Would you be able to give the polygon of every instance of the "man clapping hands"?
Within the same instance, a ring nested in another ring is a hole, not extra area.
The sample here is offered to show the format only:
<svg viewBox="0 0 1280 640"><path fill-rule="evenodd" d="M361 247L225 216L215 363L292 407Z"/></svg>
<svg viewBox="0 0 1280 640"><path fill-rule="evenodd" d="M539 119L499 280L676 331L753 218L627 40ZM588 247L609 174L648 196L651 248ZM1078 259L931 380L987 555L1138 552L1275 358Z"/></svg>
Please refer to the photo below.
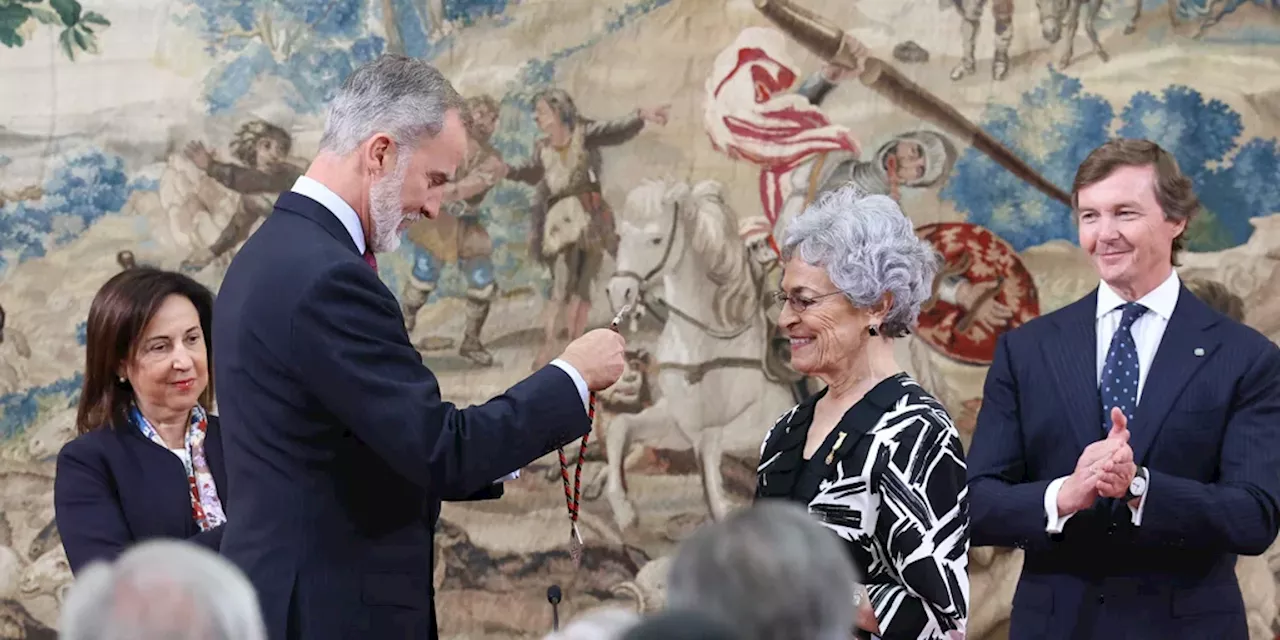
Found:
<svg viewBox="0 0 1280 640"><path fill-rule="evenodd" d="M1111 427L1105 439L1095 442L1083 451L1072 474L1064 480L1057 494L1056 506L1059 517L1056 529L1060 532L1068 519L1077 512L1090 508L1099 497L1121 499L1127 495L1137 471L1129 441L1128 421L1119 407L1113 407L1110 414ZM1129 507L1136 515L1140 505L1140 497L1134 496L1129 501Z"/></svg>

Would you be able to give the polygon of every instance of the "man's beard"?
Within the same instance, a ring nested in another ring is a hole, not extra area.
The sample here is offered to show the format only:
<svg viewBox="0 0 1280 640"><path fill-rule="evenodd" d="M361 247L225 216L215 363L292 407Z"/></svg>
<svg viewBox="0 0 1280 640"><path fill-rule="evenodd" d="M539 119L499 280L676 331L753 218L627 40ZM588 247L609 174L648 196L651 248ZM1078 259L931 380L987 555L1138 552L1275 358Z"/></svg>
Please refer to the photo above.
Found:
<svg viewBox="0 0 1280 640"><path fill-rule="evenodd" d="M385 253L394 252L400 245L400 226L405 217L403 200L401 196L408 164L407 157L397 161L394 173L374 183L370 188L369 197L370 201L371 247L375 253Z"/></svg>

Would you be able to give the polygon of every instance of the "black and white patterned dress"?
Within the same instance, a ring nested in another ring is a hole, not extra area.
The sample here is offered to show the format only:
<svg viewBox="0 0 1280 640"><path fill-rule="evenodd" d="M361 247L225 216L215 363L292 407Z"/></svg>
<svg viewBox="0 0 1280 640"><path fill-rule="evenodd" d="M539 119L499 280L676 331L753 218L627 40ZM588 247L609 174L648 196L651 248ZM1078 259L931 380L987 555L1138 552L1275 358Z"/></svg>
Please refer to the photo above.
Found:
<svg viewBox="0 0 1280 640"><path fill-rule="evenodd" d="M958 431L943 406L904 372L878 383L842 417L840 422L808 461L802 457L816 402L826 393L825 389L785 413L766 434L758 470L756 499L788 499L806 504L810 512L845 541L867 590L884 640L944 639L950 630L964 630L969 604L967 557L969 541L965 459Z"/></svg>

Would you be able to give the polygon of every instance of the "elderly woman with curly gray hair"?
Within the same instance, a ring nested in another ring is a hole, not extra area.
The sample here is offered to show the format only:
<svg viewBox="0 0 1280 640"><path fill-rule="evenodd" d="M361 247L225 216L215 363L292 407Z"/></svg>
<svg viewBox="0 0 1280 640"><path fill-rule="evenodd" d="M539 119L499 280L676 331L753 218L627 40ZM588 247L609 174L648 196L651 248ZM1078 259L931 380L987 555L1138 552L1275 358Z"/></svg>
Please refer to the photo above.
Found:
<svg viewBox="0 0 1280 640"><path fill-rule="evenodd" d="M945 408L901 368L894 357L894 341L906 337L932 292L939 259L932 247L916 236L911 222L892 199L845 186L825 195L789 224L781 250L784 272L777 298L779 325L789 339L792 366L800 373L820 379L826 387L783 414L764 438L758 470L756 500L779 499L800 503L829 530L843 540L865 585L857 593L857 636L889 640L949 638L962 634L968 614L969 587L967 569L969 526L965 484L966 465L959 434Z"/></svg>

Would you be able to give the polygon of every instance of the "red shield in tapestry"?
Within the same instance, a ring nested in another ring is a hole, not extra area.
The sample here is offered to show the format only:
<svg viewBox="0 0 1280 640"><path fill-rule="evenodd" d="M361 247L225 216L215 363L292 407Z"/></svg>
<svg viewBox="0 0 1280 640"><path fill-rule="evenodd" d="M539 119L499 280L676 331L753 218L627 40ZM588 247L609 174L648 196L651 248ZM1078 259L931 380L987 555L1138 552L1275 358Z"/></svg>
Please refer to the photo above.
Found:
<svg viewBox="0 0 1280 640"><path fill-rule="evenodd" d="M986 228L969 223L936 223L917 227L917 234L935 247L942 254L943 264L934 286L934 295L922 310L916 333L924 342L947 357L967 364L989 365L993 358L997 338L1003 333L1020 325L1039 315L1038 295L1034 281L1012 246Z"/></svg>

